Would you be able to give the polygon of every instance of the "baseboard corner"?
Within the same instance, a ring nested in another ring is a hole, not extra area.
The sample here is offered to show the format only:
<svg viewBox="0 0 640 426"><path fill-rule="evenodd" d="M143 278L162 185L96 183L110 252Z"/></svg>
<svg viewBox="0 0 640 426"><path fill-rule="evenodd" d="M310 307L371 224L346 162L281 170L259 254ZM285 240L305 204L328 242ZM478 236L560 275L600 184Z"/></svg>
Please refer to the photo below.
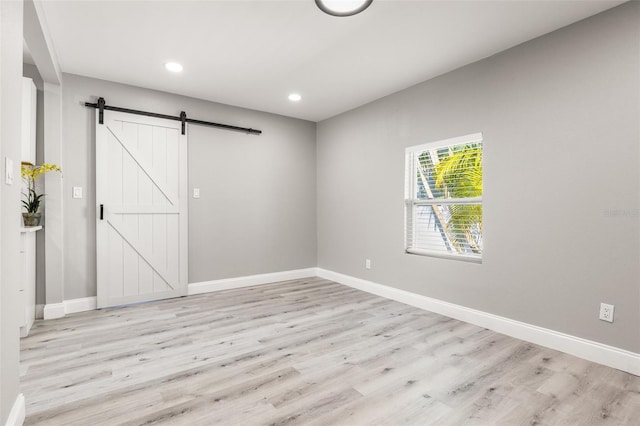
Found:
<svg viewBox="0 0 640 426"><path fill-rule="evenodd" d="M26 411L25 400L24 394L18 394L14 403L7 419L6 426L22 426L25 420L26 415Z"/></svg>
<svg viewBox="0 0 640 426"><path fill-rule="evenodd" d="M46 320L61 318L65 316L65 309L64 302L59 303L45 304L43 311L43 319Z"/></svg>

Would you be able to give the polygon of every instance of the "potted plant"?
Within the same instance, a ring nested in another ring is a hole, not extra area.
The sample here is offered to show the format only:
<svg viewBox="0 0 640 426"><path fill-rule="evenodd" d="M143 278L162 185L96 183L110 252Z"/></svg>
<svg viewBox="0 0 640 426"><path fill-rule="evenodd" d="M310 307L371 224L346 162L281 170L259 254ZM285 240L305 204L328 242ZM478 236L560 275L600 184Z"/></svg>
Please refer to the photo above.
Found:
<svg viewBox="0 0 640 426"><path fill-rule="evenodd" d="M22 201L23 207L27 210L23 214L23 222L25 227L34 226L38 226L40 223L41 214L39 212L40 204L45 194L38 194L36 191L36 183L40 176L51 171L61 172L61 168L54 164L43 163L37 167L30 163L22 163L21 168L21 175L27 186L27 193L22 195L26 198Z"/></svg>

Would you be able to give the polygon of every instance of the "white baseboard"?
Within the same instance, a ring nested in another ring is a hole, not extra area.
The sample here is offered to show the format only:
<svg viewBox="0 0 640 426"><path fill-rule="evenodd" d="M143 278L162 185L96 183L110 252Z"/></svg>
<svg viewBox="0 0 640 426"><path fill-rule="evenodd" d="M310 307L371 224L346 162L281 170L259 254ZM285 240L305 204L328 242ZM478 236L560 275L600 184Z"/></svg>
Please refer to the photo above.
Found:
<svg viewBox="0 0 640 426"><path fill-rule="evenodd" d="M302 269L286 271L226 279L188 284L188 295L191 295L223 290L290 280L317 276L317 268ZM65 300L61 303L49 304L45 305L43 309L43 318L46 320L60 318L68 314L94 310L97 308L97 301L96 297L88 297L84 298Z"/></svg>
<svg viewBox="0 0 640 426"><path fill-rule="evenodd" d="M43 312L43 319L46 320L52 319L61 318L65 316L65 312L64 303L56 303L52 304L45 304Z"/></svg>
<svg viewBox="0 0 640 426"><path fill-rule="evenodd" d="M588 360L628 372L635 375L640 376L640 354L544 328L447 302L442 301L406 291L324 269L318 267L318 276L332 281L403 303L489 329L516 338L560 351Z"/></svg>
<svg viewBox="0 0 640 426"><path fill-rule="evenodd" d="M313 277L317 276L317 267L303 269L286 271L249 276L193 283L188 285L188 295L192 295L222 290L233 289L282 281Z"/></svg>
<svg viewBox="0 0 640 426"><path fill-rule="evenodd" d="M97 297L84 297L86 298L81 298L66 300L63 302L64 306L64 313L69 314L93 310L97 308Z"/></svg>
<svg viewBox="0 0 640 426"><path fill-rule="evenodd" d="M26 413L25 402L24 394L18 394L7 419L6 426L22 426L24 422Z"/></svg>
<svg viewBox="0 0 640 426"><path fill-rule="evenodd" d="M572 355L615 368L640 376L640 354L548 329L432 298L320 268L307 268L303 269L194 283L188 284L188 295L238 288L317 276L393 300L493 330L500 333L567 353ZM60 318L68 314L96 309L96 297L78 298L59 303L45 305L43 311L44 319Z"/></svg>
<svg viewBox="0 0 640 426"><path fill-rule="evenodd" d="M45 305L43 311L43 319L47 320L59 318L63 317L67 314L82 312L96 309L97 305L96 297L88 297L84 298L65 300L61 303L49 304Z"/></svg>

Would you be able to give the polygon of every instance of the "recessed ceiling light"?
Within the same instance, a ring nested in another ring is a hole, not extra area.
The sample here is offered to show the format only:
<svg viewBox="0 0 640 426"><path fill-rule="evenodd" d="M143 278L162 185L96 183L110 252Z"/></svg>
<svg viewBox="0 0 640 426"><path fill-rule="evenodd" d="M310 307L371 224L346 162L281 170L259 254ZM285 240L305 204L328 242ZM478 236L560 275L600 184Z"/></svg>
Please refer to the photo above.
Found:
<svg viewBox="0 0 640 426"><path fill-rule="evenodd" d="M169 62L165 63L165 68L170 71L173 72L180 72L183 70L183 66L180 64L176 62Z"/></svg>
<svg viewBox="0 0 640 426"><path fill-rule="evenodd" d="M297 102L301 100L301 95L297 93L293 93L289 95L288 98L290 101Z"/></svg>
<svg viewBox="0 0 640 426"><path fill-rule="evenodd" d="M319 8L326 13L335 16L351 16L360 13L370 6L373 0L314 0Z"/></svg>

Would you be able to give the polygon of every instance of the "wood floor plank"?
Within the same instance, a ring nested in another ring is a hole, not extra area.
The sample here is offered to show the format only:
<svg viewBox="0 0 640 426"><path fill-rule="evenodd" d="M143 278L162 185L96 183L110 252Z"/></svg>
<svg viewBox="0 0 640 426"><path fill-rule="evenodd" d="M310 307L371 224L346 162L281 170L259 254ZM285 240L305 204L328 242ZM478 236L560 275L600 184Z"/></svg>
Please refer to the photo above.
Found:
<svg viewBox="0 0 640 426"><path fill-rule="evenodd" d="M21 340L21 386L26 398L26 425L191 425L518 425L523 424L638 425L640 417L640 378L632 375L499 334L492 331L391 301L319 278L308 278L70 315L57 320L37 321L29 337Z"/></svg>

